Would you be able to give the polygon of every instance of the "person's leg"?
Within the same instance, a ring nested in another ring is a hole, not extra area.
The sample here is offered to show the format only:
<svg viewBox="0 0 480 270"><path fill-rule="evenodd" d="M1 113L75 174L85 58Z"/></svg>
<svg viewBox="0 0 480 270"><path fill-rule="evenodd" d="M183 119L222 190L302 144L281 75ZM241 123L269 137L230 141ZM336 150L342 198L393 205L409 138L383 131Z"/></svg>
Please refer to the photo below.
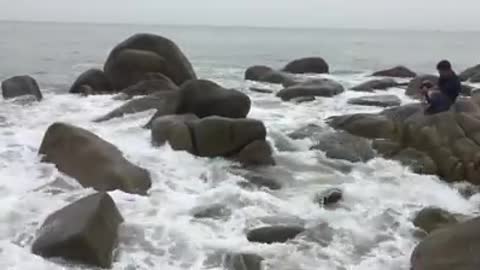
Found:
<svg viewBox="0 0 480 270"><path fill-rule="evenodd" d="M442 112L447 111L449 110L452 104L452 103L449 98L440 92L433 92L428 94L428 100L430 105L425 111L426 114L434 114Z"/></svg>

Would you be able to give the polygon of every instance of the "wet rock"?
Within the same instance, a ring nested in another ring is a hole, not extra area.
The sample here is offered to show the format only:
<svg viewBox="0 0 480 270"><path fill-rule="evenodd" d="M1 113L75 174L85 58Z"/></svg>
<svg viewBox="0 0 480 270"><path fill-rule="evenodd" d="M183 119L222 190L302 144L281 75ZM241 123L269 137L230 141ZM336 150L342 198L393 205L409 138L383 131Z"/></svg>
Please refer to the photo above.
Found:
<svg viewBox="0 0 480 270"><path fill-rule="evenodd" d="M261 270L262 268L262 264L263 258L257 255L253 254L227 254L224 259L224 264L223 262L224 269L229 270Z"/></svg>
<svg viewBox="0 0 480 270"><path fill-rule="evenodd" d="M391 158L392 157L396 154L400 152L403 148L399 143L386 139L374 139L372 143L372 148L377 151L380 155L387 158Z"/></svg>
<svg viewBox="0 0 480 270"><path fill-rule="evenodd" d="M244 76L245 80L257 81L261 81L261 78L267 74L273 71L273 69L267 66L259 65L255 65L257 66L252 66L248 68L247 69Z"/></svg>
<svg viewBox="0 0 480 270"><path fill-rule="evenodd" d="M148 73L162 73L173 81L177 86L189 80L196 79L196 75L190 62L177 45L172 41L163 37L151 34L136 34L116 46L110 53L104 67L105 74L112 84L115 89L124 89L140 81Z"/></svg>
<svg viewBox="0 0 480 270"><path fill-rule="evenodd" d="M394 135L395 129L395 125L387 117L383 115L365 114L354 114L350 115L337 116L326 119L326 121L332 128L344 130L350 133L361 137L372 138L389 138Z"/></svg>
<svg viewBox="0 0 480 270"><path fill-rule="evenodd" d="M430 233L436 230L452 225L459 223L456 217L452 214L442 209L434 207L427 207L417 213L415 218L413 222L415 226L421 229L427 233Z"/></svg>
<svg viewBox="0 0 480 270"><path fill-rule="evenodd" d="M403 165L409 167L414 172L418 174L422 174L433 175L437 174L438 170L436 165L434 161L425 153L419 151L412 148L407 148L400 151L394 155L390 157L393 160L399 161Z"/></svg>
<svg viewBox="0 0 480 270"><path fill-rule="evenodd" d="M327 157L329 158L346 160L352 162L365 162L371 159L373 159L375 154L373 150L369 141L363 138L356 136L343 132L331 132L325 134L320 137L318 144L312 147L311 149L324 151Z"/></svg>
<svg viewBox="0 0 480 270"><path fill-rule="evenodd" d="M324 128L319 126L315 124L308 124L308 125L297 130L287 135L291 138L295 140L299 140L307 138L310 138L317 134L322 133L324 130Z"/></svg>
<svg viewBox="0 0 480 270"><path fill-rule="evenodd" d="M378 79L370 80L359 85L352 87L351 90L358 91L362 91L371 92L375 90L385 90L389 88L395 87L401 85L398 83L393 79L389 78L384 78L386 79Z"/></svg>
<svg viewBox="0 0 480 270"><path fill-rule="evenodd" d="M392 68L375 72L371 75L373 76L390 77L405 78L416 77L416 73L407 68L403 66L397 66Z"/></svg>
<svg viewBox="0 0 480 270"><path fill-rule="evenodd" d="M290 75L280 71L273 70L272 68L265 66L252 66L247 69L245 73L245 80L247 80L277 84L281 84L286 83L293 81L293 77Z"/></svg>
<svg viewBox="0 0 480 270"><path fill-rule="evenodd" d="M480 262L475 251L480 249L480 230L478 229L480 225L480 217L475 219L439 230L433 232L416 247L411 257L411 270L452 270L456 269L467 270L475 270L480 269Z"/></svg>
<svg viewBox="0 0 480 270"><path fill-rule="evenodd" d="M113 92L113 88L110 82L102 70L96 69L89 69L80 75L73 84L70 89L69 93L89 95L90 94L109 93Z"/></svg>
<svg viewBox="0 0 480 270"><path fill-rule="evenodd" d="M151 95L160 92L169 91L173 91L178 90L178 86L173 83L169 78L164 75L159 73L153 74L147 74L148 77L151 77L151 79L139 81L139 82L128 87L122 90L121 93L130 98L135 96L144 95Z"/></svg>
<svg viewBox="0 0 480 270"><path fill-rule="evenodd" d="M94 122L101 122L108 121L112 119L122 117L128 114L138 113L150 110L157 109L156 117L173 114L177 111L179 97L178 93L174 92L167 92L163 93L159 93L152 95L138 98L128 101L124 104L110 112L105 115L94 120Z"/></svg>
<svg viewBox="0 0 480 270"><path fill-rule="evenodd" d="M208 218L215 219L222 219L227 217L231 215L231 210L227 207L224 205L218 204L214 204L216 205L212 205L205 207L199 207L193 210L192 213L195 218L200 219L204 219Z"/></svg>
<svg viewBox="0 0 480 270"><path fill-rule="evenodd" d="M480 64L469 68L468 68L464 71L459 74L459 78L463 81L466 81L470 79L478 74L480 74Z"/></svg>
<svg viewBox="0 0 480 270"><path fill-rule="evenodd" d="M2 93L4 99L8 99L28 95L30 95L35 97L37 101L40 101L43 97L39 87L35 79L27 75L22 76L15 76L5 80L1 83Z"/></svg>
<svg viewBox="0 0 480 270"><path fill-rule="evenodd" d="M249 144L244 147L239 153L234 155L234 160L238 161L244 165L249 166L262 166L275 165L275 161L273 157L272 158L273 153L272 149L269 143L265 140L256 140Z"/></svg>
<svg viewBox="0 0 480 270"><path fill-rule="evenodd" d="M470 78L470 82L475 83L479 83L480 81L480 72L479 72L475 74L471 77Z"/></svg>
<svg viewBox="0 0 480 270"><path fill-rule="evenodd" d="M305 228L296 226L273 226L269 227L262 227L252 230L247 233L247 237L248 241L253 242L268 244L277 243L284 243L289 240L293 239L299 234L305 231Z"/></svg>
<svg viewBox="0 0 480 270"><path fill-rule="evenodd" d="M275 179L266 175L263 175L259 173L254 172L250 172L243 175L242 176L252 184L258 187L264 187L268 188L272 190L278 190L282 188L282 185Z"/></svg>
<svg viewBox="0 0 480 270"><path fill-rule="evenodd" d="M303 58L295 60L287 64L283 69L283 71L291 73L299 74L308 73L329 73L329 67L327 63L323 58L319 57L306 57L308 58Z"/></svg>
<svg viewBox="0 0 480 270"><path fill-rule="evenodd" d="M273 90L260 88L252 87L249 88L249 90L254 92L268 94L273 93Z"/></svg>
<svg viewBox="0 0 480 270"><path fill-rule="evenodd" d="M62 123L54 123L49 127L44 136L39 152L42 156L42 161L55 164L58 170L74 178L84 187L92 187L99 191L108 191L118 189L128 193L139 194L145 194L151 187L150 173L146 170L133 164L125 159L121 151L113 145L102 139L96 135L84 129L66 124Z"/></svg>
<svg viewBox="0 0 480 270"><path fill-rule="evenodd" d="M337 82L329 79L314 79L309 81L291 86L284 89L278 92L277 95L279 97L284 101L288 101L295 98L309 96L331 97L339 94L345 91L344 90L343 86Z"/></svg>
<svg viewBox="0 0 480 270"><path fill-rule="evenodd" d="M398 106L401 104L401 100L395 95L376 95L374 96L364 96L348 100L348 104L358 105L369 106L385 107Z"/></svg>
<svg viewBox="0 0 480 270"><path fill-rule="evenodd" d="M153 121L151 131L152 143L157 146L161 146L168 142L169 142L174 150L179 151L183 151L194 152L193 146L192 135L188 126L188 122L197 120L198 119L195 115L189 114L184 115L170 115L157 118Z"/></svg>
<svg viewBox="0 0 480 270"><path fill-rule="evenodd" d="M106 193L97 193L81 199L59 210L48 217L42 226L32 247L32 252L45 258L58 257L72 261L105 268L109 268L112 263L112 253L117 244L118 234L118 227L124 221L112 198Z"/></svg>
<svg viewBox="0 0 480 270"><path fill-rule="evenodd" d="M314 201L322 206L330 206L335 204L342 200L343 196L343 191L340 189L336 188L333 188L326 190L316 195Z"/></svg>
<svg viewBox="0 0 480 270"><path fill-rule="evenodd" d="M242 92L232 89L226 89L213 82L205 80L192 80L181 86L180 93L180 101L177 113L182 114L191 113L196 115L200 118L211 116L219 116L231 118L245 118L248 114L250 110L251 104L250 98Z"/></svg>
<svg viewBox="0 0 480 270"><path fill-rule="evenodd" d="M303 96L305 97L300 97L292 99L291 101L297 104L309 102L315 101L317 99L313 96Z"/></svg>
<svg viewBox="0 0 480 270"><path fill-rule="evenodd" d="M300 239L304 241L311 242L315 243L323 247L327 247L333 240L335 233L334 229L333 229L326 223L322 223L301 233L296 237L296 239Z"/></svg>
<svg viewBox="0 0 480 270"><path fill-rule="evenodd" d="M291 152L298 151L301 149L300 148L296 146L294 141L281 132L275 131L270 131L269 134L273 141L276 149L281 152Z"/></svg>

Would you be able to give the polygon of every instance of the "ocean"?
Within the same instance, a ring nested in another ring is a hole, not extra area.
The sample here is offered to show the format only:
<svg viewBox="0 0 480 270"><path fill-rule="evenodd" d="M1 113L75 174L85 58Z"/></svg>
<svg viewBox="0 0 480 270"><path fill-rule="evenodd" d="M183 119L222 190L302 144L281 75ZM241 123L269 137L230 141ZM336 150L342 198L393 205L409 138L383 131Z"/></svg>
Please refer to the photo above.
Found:
<svg viewBox="0 0 480 270"><path fill-rule="evenodd" d="M116 145L131 161L149 170L154 183L148 197L136 196L117 191L110 192L125 219L120 231L119 247L116 253L113 269L223 269L220 257L226 253L255 253L265 258L264 269L287 270L293 269L318 270L408 270L410 254L418 241L412 221L413 215L425 206L437 206L457 213L470 214L477 212L480 201L477 195L467 200L453 187L432 176L418 175L396 162L378 158L365 163L351 163L327 158L323 152L308 150L311 142L307 140L291 141L285 135L311 123L325 127L324 119L330 116L347 113L380 111L380 108L348 105L346 100L366 94L349 91L332 98L319 98L314 102L303 104L286 103L274 96L247 91L252 86L278 90L279 86L243 81L243 74L247 67L259 64L279 68L295 58L320 55L326 59L332 72L325 77L336 79L347 88L369 79L365 76L373 71L402 64L420 73L432 73L439 59L449 58L457 71L479 63L478 48L480 37L478 33L371 30L245 28L235 27L69 24L52 23L0 22L0 80L16 75L29 74L37 79L44 94L44 101L27 105L11 100L0 100L0 269L40 270L85 269L90 268L35 256L29 251L36 231L50 213L94 191L82 188L73 180L59 173L53 165L41 163L37 153L46 128L54 122L60 121L84 127ZM67 94L69 87L80 73L91 67L102 67L110 50L118 43L133 34L140 32L159 34L175 41L188 57L200 78L212 80L226 87L239 89L248 93L253 103L249 117L265 121L272 144L282 138L296 147L296 151L274 151L278 168L292 175L281 190L247 190L236 185L241 177L229 173L232 162L222 159L197 158L184 152L175 152L168 145L158 148L151 147L149 131L141 128L154 112L150 111L129 115L103 123L91 122L123 103L108 96L83 97ZM244 231L257 225L262 218L272 216L301 220L308 228L327 223L332 237L328 246L302 239L282 244L265 245L248 243ZM332 187L342 188L345 198L336 209L320 208L313 200L315 194ZM226 205L232 212L226 219L193 219L191 210L213 204ZM385 92L399 96L403 103L415 102L404 95L404 89L394 88ZM57 192L52 192L51 182L65 181ZM338 168L353 167L349 173Z"/></svg>

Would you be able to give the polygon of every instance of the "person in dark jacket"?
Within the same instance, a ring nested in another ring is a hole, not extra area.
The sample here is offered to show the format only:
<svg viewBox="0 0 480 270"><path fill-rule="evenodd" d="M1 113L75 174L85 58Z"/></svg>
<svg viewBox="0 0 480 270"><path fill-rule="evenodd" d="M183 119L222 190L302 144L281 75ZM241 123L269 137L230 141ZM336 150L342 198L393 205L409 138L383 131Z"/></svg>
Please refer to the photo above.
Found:
<svg viewBox="0 0 480 270"><path fill-rule="evenodd" d="M433 114L449 110L450 108L455 102L461 91L461 84L460 80L456 74L453 70L450 62L446 60L443 60L438 63L437 68L440 76L437 84L437 88L434 88L432 83L427 81L422 84L422 90L424 91L425 99L429 105L425 112L428 114Z"/></svg>

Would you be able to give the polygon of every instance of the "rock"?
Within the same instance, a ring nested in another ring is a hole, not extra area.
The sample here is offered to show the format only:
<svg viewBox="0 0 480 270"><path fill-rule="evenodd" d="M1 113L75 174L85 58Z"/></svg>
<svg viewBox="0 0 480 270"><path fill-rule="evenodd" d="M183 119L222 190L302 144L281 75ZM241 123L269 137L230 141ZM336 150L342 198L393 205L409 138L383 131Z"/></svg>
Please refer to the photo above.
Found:
<svg viewBox="0 0 480 270"><path fill-rule="evenodd" d="M459 74L459 78L463 81L466 81L470 79L474 76L480 73L480 64L469 68L468 68L464 71Z"/></svg>
<svg viewBox="0 0 480 270"><path fill-rule="evenodd" d="M316 195L314 201L321 206L330 206L335 204L339 202L343 197L343 193L341 189L336 188L332 188L322 192Z"/></svg>
<svg viewBox="0 0 480 270"><path fill-rule="evenodd" d="M475 83L479 83L480 81L480 72L479 72L475 74L471 77L470 78L470 82Z"/></svg>
<svg viewBox="0 0 480 270"><path fill-rule="evenodd" d="M112 198L106 193L97 193L81 199L61 209L47 217L38 233L35 241L32 247L32 252L37 255L48 258L55 257L60 257L64 259L94 266L105 268L111 267L113 254L112 253L117 244L118 234L118 227L124 221Z"/></svg>
<svg viewBox="0 0 480 270"><path fill-rule="evenodd" d="M395 125L387 117L383 115L367 114L354 114L350 115L347 115L331 117L325 121L332 127L336 129L344 130L354 135L373 139L376 138L388 138L392 137L395 132Z"/></svg>
<svg viewBox="0 0 480 270"><path fill-rule="evenodd" d="M126 103L110 112L105 115L94 120L94 122L102 122L110 120L114 118L123 117L124 115L137 113L150 110L157 109L156 117L173 114L177 112L179 96L179 94L175 92L171 92L167 91L144 97L142 97L128 101Z"/></svg>
<svg viewBox="0 0 480 270"><path fill-rule="evenodd" d="M411 257L411 270L475 270L480 269L480 262L475 251L480 249L480 221L480 217L475 219L436 231L431 234L416 247Z"/></svg>
<svg viewBox="0 0 480 270"><path fill-rule="evenodd" d="M277 84L292 83L294 80L292 76L283 72L274 70L272 68L265 66L252 66L247 69L245 73L245 79L248 80L262 82Z"/></svg>
<svg viewBox="0 0 480 270"><path fill-rule="evenodd" d="M253 254L229 254L225 256L223 265L225 270L262 270L262 264L263 258L257 255Z"/></svg>
<svg viewBox="0 0 480 270"><path fill-rule="evenodd" d="M319 57L309 57L307 58L303 58L295 60L287 64L283 69L283 71L296 74L311 73L329 73L329 67L327 63L323 58Z"/></svg>
<svg viewBox="0 0 480 270"><path fill-rule="evenodd" d="M267 66L259 65L255 65L257 66L252 66L248 68L247 69L244 76L245 80L258 81L262 81L261 79L267 74L275 70Z"/></svg>
<svg viewBox="0 0 480 270"><path fill-rule="evenodd" d="M378 79L370 80L361 84L358 85L351 88L351 90L358 91L362 91L371 92L375 90L386 90L386 89L399 86L401 84L397 83L394 79L388 78L384 78L386 79Z"/></svg>
<svg viewBox="0 0 480 270"><path fill-rule="evenodd" d="M411 80L407 87L405 94L409 96L418 97L421 95L421 87L424 81L430 81L432 84L437 85L438 81L438 76L432 75L420 75Z"/></svg>
<svg viewBox="0 0 480 270"><path fill-rule="evenodd" d="M252 87L248 88L251 90L249 91L260 93L268 94L273 93L273 90L260 88Z"/></svg>
<svg viewBox="0 0 480 270"><path fill-rule="evenodd" d="M350 134L345 132L330 132L320 137L318 144L312 147L311 149L324 151L327 157L329 158L346 160L352 162L366 162L374 158L375 153L374 152L369 141L363 138L356 136Z"/></svg>
<svg viewBox="0 0 480 270"><path fill-rule="evenodd" d="M217 204L213 204L215 205L210 205L206 207L199 207L192 210L192 213L195 218L200 219L204 219L208 218L215 219L222 219L231 215L231 210L227 207L225 205Z"/></svg>
<svg viewBox="0 0 480 270"><path fill-rule="evenodd" d="M299 234L305 231L305 228L301 227L293 226L273 226L269 227L262 227L252 230L247 233L247 237L248 241L253 242L268 244L277 243L284 243L294 238Z"/></svg>
<svg viewBox="0 0 480 270"><path fill-rule="evenodd" d="M409 167L414 172L418 174L422 174L433 175L437 174L438 170L435 163L427 154L412 148L407 148L400 151L391 157L392 161L393 160L399 161L402 165Z"/></svg>
<svg viewBox="0 0 480 270"><path fill-rule="evenodd" d="M308 125L293 132L287 135L291 138L295 140L299 140L313 137L316 134L318 134L324 131L324 128L319 126L315 124L308 124Z"/></svg>
<svg viewBox="0 0 480 270"><path fill-rule="evenodd" d="M264 141L266 137L266 129L264 125L261 121L250 119L232 119L220 117L209 117L191 122L189 125L194 138L194 146L196 146L195 154L201 156L208 157L225 156L234 155L256 140Z"/></svg>
<svg viewBox="0 0 480 270"><path fill-rule="evenodd" d="M179 151L187 151L193 153L194 151L193 146L192 135L188 126L187 122L194 121L198 119L195 115L189 114L184 115L170 115L157 118L153 121L151 131L152 143L157 146L161 146L168 142L169 142L174 150Z"/></svg>
<svg viewBox="0 0 480 270"><path fill-rule="evenodd" d="M178 90L178 86L173 83L169 78L162 74L158 74L154 79L143 80L122 90L121 93L131 98L132 97L142 95L149 95L161 92L168 91L173 91Z"/></svg>
<svg viewBox="0 0 480 270"><path fill-rule="evenodd" d="M405 78L416 77L416 73L407 68L403 66L397 66L392 68L375 72L370 76L373 76L390 77Z"/></svg>
<svg viewBox="0 0 480 270"><path fill-rule="evenodd" d="M392 157L401 151L404 148L399 143L392 141L388 139L374 139L372 143L372 148L377 151L380 155L387 158L391 158Z"/></svg>
<svg viewBox="0 0 480 270"><path fill-rule="evenodd" d="M73 84L70 89L68 93L81 94L90 94L109 93L113 92L113 88L110 82L103 71L98 69L89 69L80 75Z"/></svg>
<svg viewBox="0 0 480 270"><path fill-rule="evenodd" d="M294 141L282 132L274 130L270 130L269 133L270 138L273 140L273 143L276 149L280 152L291 152L300 151L301 149L302 148L298 147Z"/></svg>
<svg viewBox="0 0 480 270"><path fill-rule="evenodd" d="M196 76L192 66L188 59L174 42L166 38L151 34L136 34L116 46L110 53L104 67L105 74L112 84L115 89L124 89L138 82L148 73L162 73L173 81L176 85L180 85L189 80L196 79Z"/></svg>
<svg viewBox="0 0 480 270"><path fill-rule="evenodd" d="M305 242L312 242L319 245L323 247L327 247L333 240L335 235L335 230L332 228L326 223L322 223L320 224L315 226L315 227L307 229L306 231L298 235L296 238Z"/></svg>
<svg viewBox="0 0 480 270"><path fill-rule="evenodd" d="M270 177L269 176L254 172L248 172L247 174L241 175L252 184L258 187L265 187L272 190L278 190L282 188L282 185L277 180Z"/></svg>
<svg viewBox="0 0 480 270"><path fill-rule="evenodd" d="M317 99L313 96L303 96L305 97L300 97L292 99L291 101L292 101L297 104L309 102L315 101Z"/></svg>
<svg viewBox="0 0 480 270"><path fill-rule="evenodd" d="M278 97L282 98L282 100L287 101L298 97L311 96L331 97L339 94L345 91L342 85L332 80L328 79L314 79L309 81L285 88L277 93Z"/></svg>
<svg viewBox="0 0 480 270"><path fill-rule="evenodd" d="M256 140L245 146L239 153L234 156L234 159L244 165L249 166L263 166L274 165L276 164L274 158L272 157L273 153L272 149L270 145L267 141L263 140Z"/></svg>
<svg viewBox="0 0 480 270"><path fill-rule="evenodd" d="M15 76L3 81L1 85L2 90L2 94L4 99L8 99L26 95L30 95L35 96L37 101L40 101L43 97L39 87L35 79L27 75L22 76Z"/></svg>
<svg viewBox="0 0 480 270"><path fill-rule="evenodd" d="M413 222L415 226L423 230L428 234L436 230L459 223L456 217L452 214L442 209L433 207L427 207L417 213L415 218Z"/></svg>
<svg viewBox="0 0 480 270"><path fill-rule="evenodd" d="M401 104L401 100L395 95L377 95L373 96L364 96L356 98L353 98L348 100L348 104L359 105L368 106L389 107L394 106L398 106Z"/></svg>
<svg viewBox="0 0 480 270"><path fill-rule="evenodd" d="M44 136L39 152L43 156L42 161L55 164L58 170L76 179L83 187L92 187L99 191L108 191L118 189L128 193L139 194L145 194L151 188L151 179L148 171L133 164L125 159L121 151L111 144L92 133L84 129L62 123L54 123L48 129Z"/></svg>
<svg viewBox="0 0 480 270"><path fill-rule="evenodd" d="M250 98L242 92L232 89L226 89L213 82L205 80L192 80L181 86L180 93L180 103L177 112L179 114L191 113L196 115L200 118L212 116L220 116L230 118L245 118L248 114L250 110L251 104Z"/></svg>

